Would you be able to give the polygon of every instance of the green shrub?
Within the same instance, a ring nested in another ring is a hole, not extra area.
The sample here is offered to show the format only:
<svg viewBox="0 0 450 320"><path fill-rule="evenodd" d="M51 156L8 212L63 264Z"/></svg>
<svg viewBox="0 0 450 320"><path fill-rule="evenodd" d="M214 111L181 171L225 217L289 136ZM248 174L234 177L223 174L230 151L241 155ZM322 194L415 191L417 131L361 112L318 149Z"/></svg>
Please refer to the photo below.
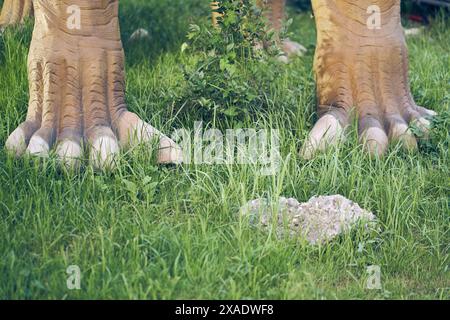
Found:
<svg viewBox="0 0 450 320"><path fill-rule="evenodd" d="M239 121L246 119L257 110L261 111L265 106L265 95L274 76L273 57L277 56L280 52L275 42L273 32L267 29L263 13L252 0L230 0L222 2L217 11L224 15L219 19L217 28L211 28L210 24L203 26L191 25L188 37L188 43L182 47L195 52L197 56L197 60L193 67L185 68L184 73L187 83L186 96L181 98L189 104L184 107L190 114L195 113L205 121L213 119L231 119Z"/></svg>

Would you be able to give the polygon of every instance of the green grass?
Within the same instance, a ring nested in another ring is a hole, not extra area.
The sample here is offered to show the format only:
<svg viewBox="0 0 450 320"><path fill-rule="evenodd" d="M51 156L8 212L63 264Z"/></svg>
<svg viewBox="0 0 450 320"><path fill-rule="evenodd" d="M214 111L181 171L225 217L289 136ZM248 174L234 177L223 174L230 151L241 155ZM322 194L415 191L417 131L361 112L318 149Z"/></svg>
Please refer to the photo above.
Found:
<svg viewBox="0 0 450 320"><path fill-rule="evenodd" d="M308 56L280 68L278 76L267 95L269 108L257 123L263 127L280 128L282 137L283 171L272 178L255 175L255 168L247 166L202 166L166 167L157 166L153 156L143 149L124 155L120 167L112 174L96 173L88 166L78 173L61 172L53 159L42 162L10 158L2 147L8 135L25 117L28 91L27 86L26 61L31 25L7 31L0 39L0 299L142 298L147 299L214 298L222 299L263 298L281 299L292 298L353 298L450 299L449 254L449 204L450 174L448 127L441 128L441 133L432 145L423 143L419 152L407 154L394 145L383 159L369 159L358 144L355 131L346 145L309 161L300 160L296 153L314 121L314 84L312 76L312 58L315 41L314 23L308 14L294 14L293 37L310 48ZM157 1L122 1L122 29L127 56L129 108L166 132L184 126L190 126L195 119L173 118L173 111L182 96L183 80L180 65L191 62L191 57L179 54L188 23L207 18L207 4L198 7L199 1L172 1L170 7ZM251 228L237 217L238 208L246 201L261 196L291 196L306 202L311 196L338 193L346 196L378 215L380 231L370 235L358 230L326 245L313 247L295 239L283 240ZM441 113L448 111L450 100L450 30L448 22L441 21L418 37L409 39L412 90L417 102ZM366 267L379 264L382 274L382 290L366 290ZM69 291L66 285L66 267L77 264L82 271L81 290ZM136 27L150 28L153 44L129 44L126 39Z"/></svg>

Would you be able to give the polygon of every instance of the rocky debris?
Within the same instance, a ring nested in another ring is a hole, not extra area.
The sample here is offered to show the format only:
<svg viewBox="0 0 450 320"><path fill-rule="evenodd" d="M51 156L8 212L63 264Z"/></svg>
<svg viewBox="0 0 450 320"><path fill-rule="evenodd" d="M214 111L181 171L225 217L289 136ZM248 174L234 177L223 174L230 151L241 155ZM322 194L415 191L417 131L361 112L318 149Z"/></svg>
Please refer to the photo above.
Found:
<svg viewBox="0 0 450 320"><path fill-rule="evenodd" d="M148 31L146 29L140 28L133 32L129 39L130 42L133 42L141 40L150 40L150 35Z"/></svg>
<svg viewBox="0 0 450 320"><path fill-rule="evenodd" d="M271 221L276 220L276 227L277 235L282 236L288 232L290 236L298 236L303 237L312 244L322 243L333 239L339 235L347 232L353 227L362 222L368 227L368 223L375 220L375 216L370 212L363 209L356 203L340 195L334 195L330 196L324 196L314 197L305 203L299 203L296 199L280 197L277 201L271 202L263 198L250 201L240 209L241 214L249 217L250 224L254 226L262 226L265 230L272 226ZM276 210L276 215L272 214Z"/></svg>
<svg viewBox="0 0 450 320"><path fill-rule="evenodd" d="M423 31L424 28L422 27L418 28L415 28L405 29L405 35L408 36L415 36L420 35Z"/></svg>
<svg viewBox="0 0 450 320"><path fill-rule="evenodd" d="M281 46L282 44L282 49L288 57L293 56L304 56L307 52L308 50L302 45L296 42L291 40L287 38L282 41Z"/></svg>

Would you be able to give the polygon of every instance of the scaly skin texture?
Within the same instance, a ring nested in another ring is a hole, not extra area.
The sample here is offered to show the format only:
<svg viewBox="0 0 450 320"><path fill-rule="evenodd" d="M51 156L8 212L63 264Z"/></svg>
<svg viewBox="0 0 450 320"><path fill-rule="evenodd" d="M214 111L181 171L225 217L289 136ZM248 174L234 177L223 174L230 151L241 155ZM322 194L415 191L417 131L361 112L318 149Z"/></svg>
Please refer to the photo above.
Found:
<svg viewBox="0 0 450 320"><path fill-rule="evenodd" d="M26 152L33 155L47 156L51 148L55 146L56 152L61 161L71 166L78 164L78 160L82 155L84 145L88 146L90 151L90 159L94 166L101 169L114 167L115 158L119 151L119 144L124 147L139 142L157 138L160 144L159 162L165 163L181 162L181 154L174 142L143 121L136 115L128 111L125 101L125 87L124 54L120 37L118 15L118 0L78 0L80 22L78 30L75 19L71 21L74 11L69 8L75 2L68 0L34 0L35 24L28 60L30 100L26 120L11 134L5 146L19 156Z"/></svg>
<svg viewBox="0 0 450 320"><path fill-rule="evenodd" d="M281 32L283 25L283 21L285 18L285 12L286 0L257 0L256 2L258 6L262 7L266 7L266 11L267 19L270 23L270 27L278 34ZM301 56L306 50L303 46L289 39L284 39L279 41L280 46L283 51L288 57L297 56ZM213 11L212 15L213 25L216 26L217 24L217 18L221 15L218 13ZM210 7L214 10L218 8L218 2L212 2Z"/></svg>
<svg viewBox="0 0 450 320"><path fill-rule="evenodd" d="M338 143L344 136L343 131L351 122L351 115L356 115L358 119L358 129L361 141L371 154L380 155L384 153L390 141L399 141L408 149L414 149L417 145L416 139L409 128L410 124L414 122L426 132L429 122L427 117L434 116L434 112L416 105L410 91L408 77L408 57L404 33L401 25L400 8L400 0L360 0L356 1L338 0L312 0L317 28L317 43L314 68L317 85L318 113L319 119L309 136L301 151L303 158L311 158L317 150L324 150L327 146ZM372 29L366 24L372 12L366 13L371 5L377 5L381 10L380 29Z"/></svg>
<svg viewBox="0 0 450 320"><path fill-rule="evenodd" d="M0 28L15 24L22 23L27 17L31 16L32 12L32 0L5 0L1 9L0 18Z"/></svg>

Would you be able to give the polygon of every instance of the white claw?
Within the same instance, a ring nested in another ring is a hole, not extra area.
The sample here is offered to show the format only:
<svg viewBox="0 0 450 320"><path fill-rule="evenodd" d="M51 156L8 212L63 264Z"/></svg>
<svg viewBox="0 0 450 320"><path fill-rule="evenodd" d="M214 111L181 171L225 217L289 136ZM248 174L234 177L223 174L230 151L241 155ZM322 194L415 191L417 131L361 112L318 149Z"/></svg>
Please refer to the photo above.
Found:
<svg viewBox="0 0 450 320"><path fill-rule="evenodd" d="M158 130L153 127L145 122L141 120L140 120L137 125L135 130L137 137L138 143L143 142L148 142L157 137L161 134Z"/></svg>
<svg viewBox="0 0 450 320"><path fill-rule="evenodd" d="M384 154L388 146L389 141L387 136L385 132L381 129L377 127L370 127L361 134L360 140L364 145L368 151L371 155L376 155L380 156Z"/></svg>
<svg viewBox="0 0 450 320"><path fill-rule="evenodd" d="M437 112L434 111L429 109L426 109L427 114L432 117L437 116Z"/></svg>
<svg viewBox="0 0 450 320"><path fill-rule="evenodd" d="M102 136L95 139L92 145L90 157L91 162L94 167L99 170L106 170L113 169L115 166L116 155L119 153L119 146L116 139L109 136Z"/></svg>
<svg viewBox="0 0 450 320"><path fill-rule="evenodd" d="M149 142L155 139L159 139L158 163L163 164L179 164L183 162L182 150L175 142L163 134L158 130L152 126L145 122L140 120L135 127L130 137L130 143L133 145L144 142Z"/></svg>
<svg viewBox="0 0 450 320"><path fill-rule="evenodd" d="M300 152L301 157L308 160L312 158L317 151L324 151L328 147L332 145L336 145L343 140L344 136L343 132L344 132L343 128L337 119L333 115L328 114L320 118L310 133Z"/></svg>
<svg viewBox="0 0 450 320"><path fill-rule="evenodd" d="M69 168L75 168L79 166L81 157L82 151L80 144L70 140L65 140L58 145L56 152L62 164Z"/></svg>
<svg viewBox="0 0 450 320"><path fill-rule="evenodd" d="M166 136L162 135L160 139L160 142L158 154L158 163L163 164L181 164L183 161L183 154L181 148L172 140Z"/></svg>
<svg viewBox="0 0 450 320"><path fill-rule="evenodd" d="M6 149L11 152L17 157L19 157L25 153L27 147L26 143L25 134L23 130L19 127L13 131L7 140L5 144Z"/></svg>
<svg viewBox="0 0 450 320"><path fill-rule="evenodd" d="M414 122L419 128L425 132L429 131L431 124L432 123L428 120L424 118L420 118L414 121Z"/></svg>
<svg viewBox="0 0 450 320"><path fill-rule="evenodd" d="M26 150L28 154L35 156L46 157L49 155L49 151L50 149L49 145L44 139L39 136L33 136L30 140L27 150Z"/></svg>
<svg viewBox="0 0 450 320"><path fill-rule="evenodd" d="M148 124L141 120L139 120L134 126L130 127L127 133L126 138L121 141L122 147L126 148L135 146L141 143L149 142L153 139L157 138L160 132Z"/></svg>
<svg viewBox="0 0 450 320"><path fill-rule="evenodd" d="M416 139L408 126L404 123L396 123L398 124L394 124L390 131L389 136L390 140L394 141L398 141L402 143L403 147L404 147L408 150L413 150L417 148L417 143Z"/></svg>
<svg viewBox="0 0 450 320"><path fill-rule="evenodd" d="M431 124L430 121L424 118L419 118L418 121L419 124L427 128L429 128Z"/></svg>
<svg viewBox="0 0 450 320"><path fill-rule="evenodd" d="M422 117L412 121L412 124L416 126L421 131L422 137L426 139L429 137L429 133L431 126L431 122L428 120Z"/></svg>

